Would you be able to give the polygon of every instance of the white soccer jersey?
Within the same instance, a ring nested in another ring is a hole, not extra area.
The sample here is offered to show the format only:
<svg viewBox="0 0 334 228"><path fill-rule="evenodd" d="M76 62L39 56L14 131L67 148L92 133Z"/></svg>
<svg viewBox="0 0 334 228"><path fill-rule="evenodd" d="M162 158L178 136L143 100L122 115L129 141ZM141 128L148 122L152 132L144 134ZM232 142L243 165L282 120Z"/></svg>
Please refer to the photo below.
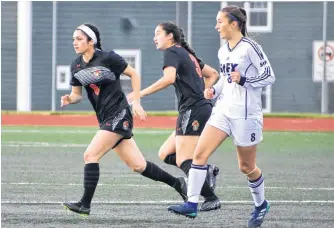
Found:
<svg viewBox="0 0 334 228"><path fill-rule="evenodd" d="M216 111L223 112L227 117L234 118L245 118L262 116L262 105L261 96L262 88L266 86L274 83L275 79L274 73L267 57L260 46L249 38L244 37L240 41L231 51L227 43L221 47L218 53L218 57L220 62L220 79L213 87L215 90L215 97L220 96L217 102ZM241 73L241 78L239 84L231 81L230 72L237 71Z"/></svg>

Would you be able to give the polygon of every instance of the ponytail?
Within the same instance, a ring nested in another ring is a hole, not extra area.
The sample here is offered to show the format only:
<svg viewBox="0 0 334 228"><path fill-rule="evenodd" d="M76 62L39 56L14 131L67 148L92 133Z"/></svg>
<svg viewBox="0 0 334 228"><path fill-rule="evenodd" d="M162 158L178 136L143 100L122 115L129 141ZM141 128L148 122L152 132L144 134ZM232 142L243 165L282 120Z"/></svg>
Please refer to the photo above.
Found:
<svg viewBox="0 0 334 228"><path fill-rule="evenodd" d="M248 35L246 24L245 20L244 22L241 22L240 25L240 30L243 36L247 37Z"/></svg>
<svg viewBox="0 0 334 228"><path fill-rule="evenodd" d="M180 28L179 27L180 33L180 45L187 50L190 54L194 56L200 65L202 64L200 63L203 63L201 59L197 57L195 52L189 45L186 41L185 38L184 31Z"/></svg>
<svg viewBox="0 0 334 228"><path fill-rule="evenodd" d="M96 48L102 51L101 42L100 38L99 38L96 45L95 46Z"/></svg>
<svg viewBox="0 0 334 228"><path fill-rule="evenodd" d="M247 18L246 10L243 8L239 7L240 12L241 12L244 17L244 21L243 19L240 23L240 30L243 36L246 36L244 37L248 36L247 28L246 24Z"/></svg>

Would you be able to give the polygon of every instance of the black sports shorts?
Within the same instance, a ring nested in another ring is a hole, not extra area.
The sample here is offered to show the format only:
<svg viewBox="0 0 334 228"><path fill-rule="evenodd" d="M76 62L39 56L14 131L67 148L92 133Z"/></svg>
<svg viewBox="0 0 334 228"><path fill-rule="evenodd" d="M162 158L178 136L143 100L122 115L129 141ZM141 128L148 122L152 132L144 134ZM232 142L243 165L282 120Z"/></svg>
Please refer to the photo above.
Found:
<svg viewBox="0 0 334 228"><path fill-rule="evenodd" d="M130 109L129 107L124 109L112 117L107 119L101 124L100 125L100 130L105 130L119 134L123 136L123 138L117 142L113 148L115 148L122 140L126 139L130 139L133 135L132 128L133 130L133 117Z"/></svg>
<svg viewBox="0 0 334 228"><path fill-rule="evenodd" d="M176 126L176 135L194 135L199 136L202 132L206 123L210 117L212 110L212 105L210 104L204 104L204 105L194 108L188 110L184 112L179 113Z"/></svg>

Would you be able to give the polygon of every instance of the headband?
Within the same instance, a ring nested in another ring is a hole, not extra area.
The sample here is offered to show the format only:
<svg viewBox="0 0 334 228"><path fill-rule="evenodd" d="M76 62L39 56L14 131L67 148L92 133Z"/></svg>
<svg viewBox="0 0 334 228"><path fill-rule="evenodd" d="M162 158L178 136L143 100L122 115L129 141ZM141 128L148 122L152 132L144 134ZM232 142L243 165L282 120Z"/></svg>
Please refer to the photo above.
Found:
<svg viewBox="0 0 334 228"><path fill-rule="evenodd" d="M239 23L240 21L234 16L230 13L228 13L229 17L233 20L231 21L235 21Z"/></svg>
<svg viewBox="0 0 334 228"><path fill-rule="evenodd" d="M80 25L77 29L82 30L84 32L93 40L94 44L97 44L97 39L95 34L92 29L91 30L88 26L84 25Z"/></svg>

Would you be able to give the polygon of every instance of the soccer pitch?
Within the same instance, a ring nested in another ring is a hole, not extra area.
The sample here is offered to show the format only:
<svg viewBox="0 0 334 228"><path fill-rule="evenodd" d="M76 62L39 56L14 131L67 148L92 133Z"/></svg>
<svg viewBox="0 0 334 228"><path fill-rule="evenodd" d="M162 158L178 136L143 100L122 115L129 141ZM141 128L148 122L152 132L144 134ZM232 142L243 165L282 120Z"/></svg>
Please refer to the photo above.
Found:
<svg viewBox="0 0 334 228"><path fill-rule="evenodd" d="M180 196L168 186L145 178L126 167L111 150L100 162L100 181L94 196L90 216L84 217L64 210L60 203L69 200L78 200L82 195L83 169L83 152L98 129L89 127L44 127L2 126L2 184L2 227L148 227L245 227L253 206L246 179L238 169L235 149L230 138L210 157L210 162L220 167L216 191L223 203L222 209L214 212L199 213L195 221L166 212L169 205L181 202ZM262 170L265 177L266 197L273 206L262 227L334 227L334 133L306 132L264 132L264 140L258 147L257 164ZM184 176L183 172L177 168L165 164L158 159L159 148L172 130L135 129L134 138L146 159L155 162L165 170L176 176Z"/></svg>

